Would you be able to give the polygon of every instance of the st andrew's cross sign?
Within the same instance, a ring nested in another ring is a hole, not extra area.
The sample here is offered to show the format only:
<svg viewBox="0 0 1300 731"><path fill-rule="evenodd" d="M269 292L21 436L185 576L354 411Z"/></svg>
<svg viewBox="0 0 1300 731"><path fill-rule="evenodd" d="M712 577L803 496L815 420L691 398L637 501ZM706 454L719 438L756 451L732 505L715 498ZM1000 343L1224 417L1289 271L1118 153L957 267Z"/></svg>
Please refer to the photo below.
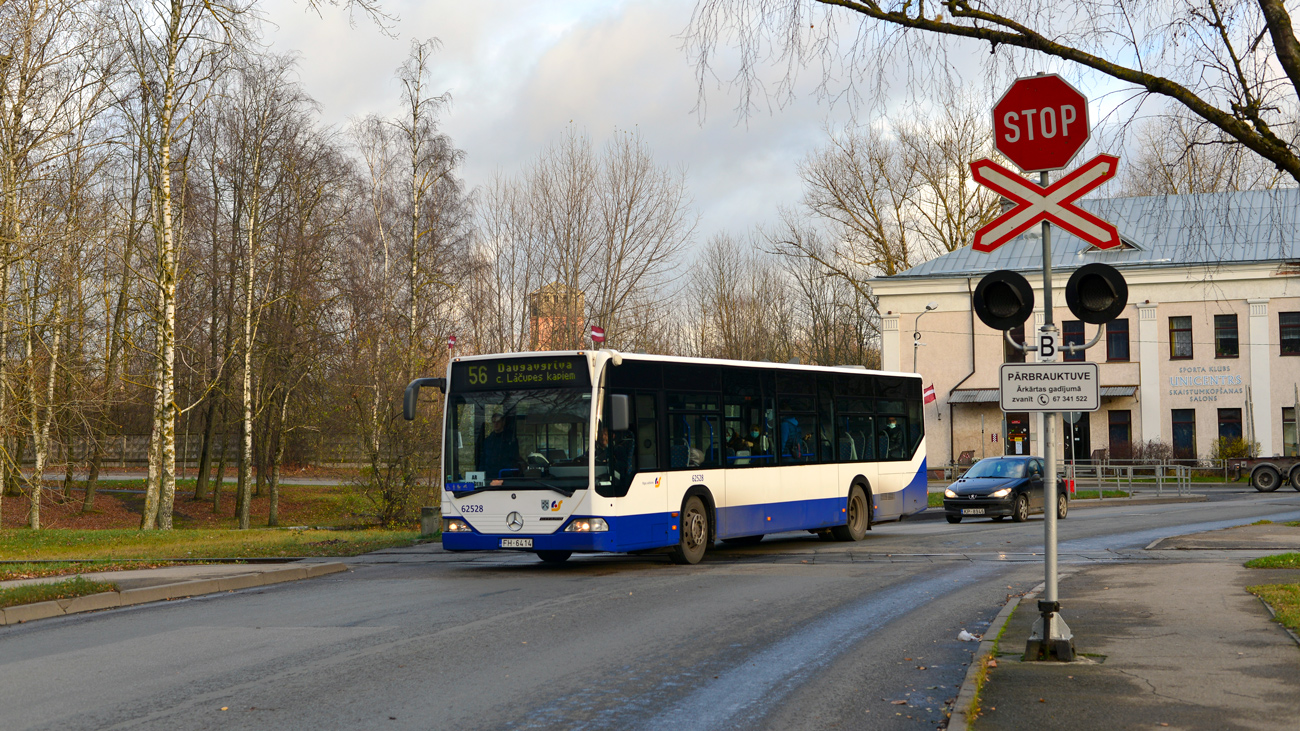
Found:
<svg viewBox="0 0 1300 731"><path fill-rule="evenodd" d="M976 234L973 245L975 251L990 252L1043 220L1052 222L1099 248L1106 249L1119 245L1120 237L1115 226L1075 205L1082 196L1115 176L1120 159L1111 155L1100 155L1045 189L987 158L971 164L975 180L1013 202L1015 206L980 229Z"/></svg>

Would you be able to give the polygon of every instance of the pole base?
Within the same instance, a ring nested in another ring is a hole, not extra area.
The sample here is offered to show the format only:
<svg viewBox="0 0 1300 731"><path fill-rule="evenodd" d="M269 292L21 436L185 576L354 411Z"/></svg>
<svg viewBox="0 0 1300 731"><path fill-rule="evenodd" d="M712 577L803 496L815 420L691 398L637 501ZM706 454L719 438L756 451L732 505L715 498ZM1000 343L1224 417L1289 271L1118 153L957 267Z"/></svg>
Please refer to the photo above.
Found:
<svg viewBox="0 0 1300 731"><path fill-rule="evenodd" d="M1027 643L1024 657L1024 661L1049 661L1072 662L1076 656L1072 632L1059 613L1060 602L1039 600L1040 617L1035 621Z"/></svg>

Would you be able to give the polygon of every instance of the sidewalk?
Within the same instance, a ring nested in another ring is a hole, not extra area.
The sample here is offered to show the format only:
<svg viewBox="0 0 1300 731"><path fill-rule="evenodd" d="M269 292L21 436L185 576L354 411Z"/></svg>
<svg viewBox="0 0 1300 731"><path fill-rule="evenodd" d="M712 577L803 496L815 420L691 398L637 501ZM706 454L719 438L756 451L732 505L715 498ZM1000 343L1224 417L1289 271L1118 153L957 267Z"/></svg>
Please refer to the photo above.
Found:
<svg viewBox="0 0 1300 731"><path fill-rule="evenodd" d="M1300 581L1300 570L1255 570L1242 567L1244 558L1236 557L1188 563L1170 561L1092 566L1060 580L1061 614L1072 629L1080 659L1072 663L1020 662L1036 611L1034 600L1025 600L1006 623L997 659L982 693L982 715L970 725L975 729L1074 728L1256 728L1263 729L1300 728L1300 645L1244 587L1257 584ZM1249 532L1213 531L1182 539L1166 539L1171 547L1226 550L1288 545L1286 540L1261 535L1270 526L1252 526ZM1278 534L1288 530L1294 546L1295 530L1273 526Z"/></svg>
<svg viewBox="0 0 1300 731"><path fill-rule="evenodd" d="M69 599L36 603L0 609L0 626L83 612L243 589L311 578L347 570L343 562L323 561L271 564L213 564L173 566L151 569L81 573L85 579L116 583L118 591L95 594ZM72 577L66 575L0 582L0 589L17 586L64 581Z"/></svg>

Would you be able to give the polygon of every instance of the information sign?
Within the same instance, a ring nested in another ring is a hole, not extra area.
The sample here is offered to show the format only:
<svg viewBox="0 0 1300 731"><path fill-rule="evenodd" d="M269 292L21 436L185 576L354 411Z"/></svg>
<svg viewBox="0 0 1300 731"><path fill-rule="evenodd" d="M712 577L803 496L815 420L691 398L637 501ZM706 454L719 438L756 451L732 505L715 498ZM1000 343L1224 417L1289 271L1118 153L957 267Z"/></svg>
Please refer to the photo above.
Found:
<svg viewBox="0 0 1300 731"><path fill-rule="evenodd" d="M1096 411L1100 408L1098 366L1094 363L1043 363L1004 363L1000 370L1000 405L1003 412L1061 412Z"/></svg>

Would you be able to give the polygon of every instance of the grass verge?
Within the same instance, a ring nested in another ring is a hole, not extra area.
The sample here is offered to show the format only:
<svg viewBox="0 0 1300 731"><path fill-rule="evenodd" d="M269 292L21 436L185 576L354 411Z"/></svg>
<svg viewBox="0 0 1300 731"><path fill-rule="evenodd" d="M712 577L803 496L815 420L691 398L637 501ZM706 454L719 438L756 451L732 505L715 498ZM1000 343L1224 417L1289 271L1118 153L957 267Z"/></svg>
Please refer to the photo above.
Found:
<svg viewBox="0 0 1300 731"><path fill-rule="evenodd" d="M57 582L26 585L0 589L0 608L71 598L116 590L117 586L110 582L91 581L78 576L68 580Z"/></svg>
<svg viewBox="0 0 1300 731"><path fill-rule="evenodd" d="M1293 631L1300 632L1300 583L1285 584L1259 585L1247 587L1247 591L1259 597L1272 607L1278 621L1285 626ZM1300 557L1299 553L1290 555Z"/></svg>
<svg viewBox="0 0 1300 731"><path fill-rule="evenodd" d="M1073 497L1075 499L1082 499L1115 498L1123 498L1128 497L1128 493L1118 490L1105 490L1101 492L1100 497L1098 490L1077 490Z"/></svg>
<svg viewBox="0 0 1300 731"><path fill-rule="evenodd" d="M156 568L175 565L180 562L170 561L123 561L97 560L95 561L25 563L12 563L0 564L0 581L5 581L47 577L74 574Z"/></svg>
<svg viewBox="0 0 1300 731"><path fill-rule="evenodd" d="M1300 568L1300 552L1287 553L1257 558L1246 562L1245 567L1249 568L1272 569L1295 569Z"/></svg>
<svg viewBox="0 0 1300 731"><path fill-rule="evenodd" d="M928 507L943 507L943 501L944 497L942 493L928 493Z"/></svg>
<svg viewBox="0 0 1300 731"><path fill-rule="evenodd" d="M39 530L16 529L0 531L0 561L53 561L72 559L91 559L115 562L216 558L226 559L296 557L331 557L352 556L385 548L415 545L419 539L418 530L348 530L344 531L265 529L233 530L211 529L142 531L131 529L96 530Z"/></svg>

